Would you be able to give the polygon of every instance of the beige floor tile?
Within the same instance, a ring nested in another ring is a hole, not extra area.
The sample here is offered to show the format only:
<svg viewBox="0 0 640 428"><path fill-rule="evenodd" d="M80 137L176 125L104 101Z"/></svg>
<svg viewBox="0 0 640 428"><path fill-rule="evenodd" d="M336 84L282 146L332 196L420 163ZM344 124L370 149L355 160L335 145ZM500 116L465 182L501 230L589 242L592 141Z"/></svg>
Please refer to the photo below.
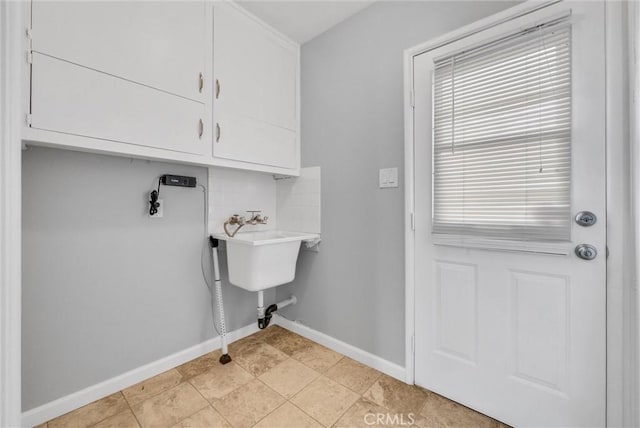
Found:
<svg viewBox="0 0 640 428"><path fill-rule="evenodd" d="M322 428L322 425L305 413L287 401L286 403L271 413L254 426L254 428Z"/></svg>
<svg viewBox="0 0 640 428"><path fill-rule="evenodd" d="M47 428L48 425L46 421L45 423L35 426L34 428Z"/></svg>
<svg viewBox="0 0 640 428"><path fill-rule="evenodd" d="M352 391L328 378L321 376L315 380L290 400L291 402L325 426L330 426L335 422L355 403L359 396Z"/></svg>
<svg viewBox="0 0 640 428"><path fill-rule="evenodd" d="M263 341L290 356L296 352L308 347L313 343L307 339L299 335L284 329L277 326L267 328L267 331L273 328L278 328L270 333L266 333L263 337Z"/></svg>
<svg viewBox="0 0 640 428"><path fill-rule="evenodd" d="M428 392L426 402L419 413L424 417L424 421L419 421L415 424L421 427L429 427L433 426L442 427L466 427L489 428L501 428L506 426L504 424L453 401L432 392Z"/></svg>
<svg viewBox="0 0 640 428"><path fill-rule="evenodd" d="M406 413L410 412L419 413L423 406L427 398L427 393L423 390L415 386L407 384L384 374L363 394L364 398L390 410L395 412Z"/></svg>
<svg viewBox="0 0 640 428"><path fill-rule="evenodd" d="M253 375L245 370L236 363L232 362L224 365L218 364L214 366L208 371L193 378L189 381L207 400L212 401L221 398L226 395L254 379Z"/></svg>
<svg viewBox="0 0 640 428"><path fill-rule="evenodd" d="M92 428L139 428L139 425L136 419L131 410L129 409L125 411L116 415L110 417L97 424Z"/></svg>
<svg viewBox="0 0 640 428"><path fill-rule="evenodd" d="M325 375L330 378L358 393L362 394L381 376L381 372L362 364L347 357L344 357L335 365L328 369Z"/></svg>
<svg viewBox="0 0 640 428"><path fill-rule="evenodd" d="M185 419L174 426L174 428L231 428L231 425L226 421L222 415L210 406L209 406L186 419Z"/></svg>
<svg viewBox="0 0 640 428"><path fill-rule="evenodd" d="M292 358L297 360L317 371L324 372L343 358L343 355L335 352L323 346L310 341L308 345L296 351L292 354Z"/></svg>
<svg viewBox="0 0 640 428"><path fill-rule="evenodd" d="M137 419L143 427L169 427L202 409L208 406L208 402L198 393L193 386L185 382L169 390L163 392L141 403L132 406L132 409Z"/></svg>
<svg viewBox="0 0 640 428"><path fill-rule="evenodd" d="M411 426L421 428L443 427L504 428L508 426L439 395L401 382L276 325L229 345L234 362L226 365L219 364L220 351L213 352L41 425L36 428L78 427L116 428L167 427L240 428L245 427L272 428L334 426L338 428L380 426Z"/></svg>
<svg viewBox="0 0 640 428"><path fill-rule="evenodd" d="M263 342L260 332L259 332L246 337L231 343L228 347L229 353L232 357L237 353L241 352L247 347Z"/></svg>
<svg viewBox="0 0 640 428"><path fill-rule="evenodd" d="M177 370L172 369L123 390L122 392L130 405L134 405L162 392L177 386L183 379L182 375Z"/></svg>
<svg viewBox="0 0 640 428"><path fill-rule="evenodd" d="M175 369L186 379L189 379L205 372L215 365L220 365L219 360L221 353L219 350L204 355L200 357L179 366Z"/></svg>
<svg viewBox="0 0 640 428"><path fill-rule="evenodd" d="M239 428L250 427L284 403L286 401L279 394L269 388L263 383L257 379L255 379L239 388L222 398L213 402L214 408L222 414L231 424L235 428Z"/></svg>
<svg viewBox="0 0 640 428"><path fill-rule="evenodd" d="M320 376L318 372L293 359L289 358L262 375L258 378L270 387L288 399L297 393L317 377Z"/></svg>
<svg viewBox="0 0 640 428"><path fill-rule="evenodd" d="M273 347L267 344L260 342L256 342L243 347L231 355L233 360L255 376L259 376L287 359L287 355Z"/></svg>
<svg viewBox="0 0 640 428"><path fill-rule="evenodd" d="M280 326L271 324L272 325L254 334L255 336L260 338L260 340L264 341L268 338L275 335L278 335L289 332L289 330L285 329Z"/></svg>
<svg viewBox="0 0 640 428"><path fill-rule="evenodd" d="M396 413L389 410L376 404L361 398L335 423L334 428L350 428L378 426L381 427L408 427L413 426L417 419L423 417L414 413Z"/></svg>
<svg viewBox="0 0 640 428"><path fill-rule="evenodd" d="M122 412L128 409L128 405L121 391L89 404L71 412L61 416L48 422L48 428L67 427L87 427L95 424L109 417Z"/></svg>

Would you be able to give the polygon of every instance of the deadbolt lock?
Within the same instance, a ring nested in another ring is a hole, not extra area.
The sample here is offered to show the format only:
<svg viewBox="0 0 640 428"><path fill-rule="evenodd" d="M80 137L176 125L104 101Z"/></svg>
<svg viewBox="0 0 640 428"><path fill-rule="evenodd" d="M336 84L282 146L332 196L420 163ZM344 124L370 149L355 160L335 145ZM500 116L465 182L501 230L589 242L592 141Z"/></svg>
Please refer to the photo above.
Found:
<svg viewBox="0 0 640 428"><path fill-rule="evenodd" d="M589 211L582 211L577 214L575 218L575 222L579 225L584 227L588 227L593 225L596 224L597 220L597 216L593 213Z"/></svg>

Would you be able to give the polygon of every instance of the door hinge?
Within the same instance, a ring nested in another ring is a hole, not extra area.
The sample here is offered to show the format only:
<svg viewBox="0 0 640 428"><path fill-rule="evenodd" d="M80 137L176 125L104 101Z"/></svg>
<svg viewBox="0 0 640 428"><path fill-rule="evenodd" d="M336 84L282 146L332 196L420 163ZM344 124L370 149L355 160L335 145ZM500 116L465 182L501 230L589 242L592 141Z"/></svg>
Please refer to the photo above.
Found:
<svg viewBox="0 0 640 428"><path fill-rule="evenodd" d="M415 354L415 336L411 336L411 350L412 354Z"/></svg>
<svg viewBox="0 0 640 428"><path fill-rule="evenodd" d="M26 36L29 42L29 48L27 51L27 62L28 64L32 64L33 58L32 49L31 51L32 43L32 29L27 27L26 32Z"/></svg>
<svg viewBox="0 0 640 428"><path fill-rule="evenodd" d="M415 93L414 91L410 91L410 105L411 107L415 107Z"/></svg>
<svg viewBox="0 0 640 428"><path fill-rule="evenodd" d="M30 114L26 114L26 125L30 127L31 127L32 123L32 115Z"/></svg>
<svg viewBox="0 0 640 428"><path fill-rule="evenodd" d="M415 231L415 216L413 212L411 212L410 215L410 222L411 230L414 231Z"/></svg>

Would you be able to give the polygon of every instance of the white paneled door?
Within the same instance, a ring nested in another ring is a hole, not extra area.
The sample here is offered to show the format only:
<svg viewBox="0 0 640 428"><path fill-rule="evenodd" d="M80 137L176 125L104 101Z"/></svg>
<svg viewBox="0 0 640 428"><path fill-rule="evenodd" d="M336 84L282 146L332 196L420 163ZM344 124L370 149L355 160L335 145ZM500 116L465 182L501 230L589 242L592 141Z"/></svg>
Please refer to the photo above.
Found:
<svg viewBox="0 0 640 428"><path fill-rule="evenodd" d="M604 3L598 1L559 3L524 14L413 56L415 195L415 383L514 426L606 426L606 322L605 95ZM597 220L594 225L580 225L574 218L581 211L593 212ZM437 67L448 60L452 76L439 76ZM544 233L545 223L561 229L566 219L564 233ZM592 246L584 252L580 258L575 249L583 243ZM447 227L433 229L434 217ZM569 60L561 60L562 49L569 49ZM557 180L544 180L545 174L557 174ZM533 82L532 91L517 92ZM451 144L442 151L436 142ZM522 148L521 157L509 155ZM492 162L490 169L477 167ZM517 224L520 210L524 223Z"/></svg>

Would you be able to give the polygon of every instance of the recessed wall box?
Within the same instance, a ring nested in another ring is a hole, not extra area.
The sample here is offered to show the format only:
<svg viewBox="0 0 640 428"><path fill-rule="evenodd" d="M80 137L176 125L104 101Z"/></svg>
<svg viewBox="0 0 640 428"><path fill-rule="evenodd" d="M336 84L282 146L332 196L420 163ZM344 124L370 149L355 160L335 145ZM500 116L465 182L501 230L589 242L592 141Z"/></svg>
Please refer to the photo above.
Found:
<svg viewBox="0 0 640 428"><path fill-rule="evenodd" d="M196 177L173 175L166 174L161 177L161 184L171 186L190 187L196 187Z"/></svg>

